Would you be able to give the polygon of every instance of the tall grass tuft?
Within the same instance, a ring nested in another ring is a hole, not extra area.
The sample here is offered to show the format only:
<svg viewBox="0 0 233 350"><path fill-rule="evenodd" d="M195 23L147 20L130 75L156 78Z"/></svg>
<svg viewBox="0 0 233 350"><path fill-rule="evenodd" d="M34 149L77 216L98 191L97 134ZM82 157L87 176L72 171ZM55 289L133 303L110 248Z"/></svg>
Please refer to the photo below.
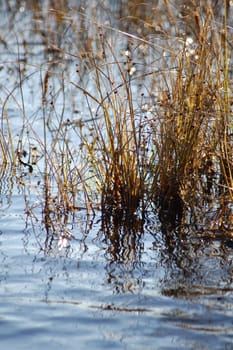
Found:
<svg viewBox="0 0 233 350"><path fill-rule="evenodd" d="M135 112L134 99L132 90L131 79L133 64L130 51L126 50L119 60L114 48L105 37L103 33L100 33L100 43L103 55L101 63L97 62L93 56L92 61L94 78L97 94L98 103L96 112L92 113L90 97L91 96L87 95L87 101L92 119L92 130L88 136L82 133L81 137L92 166L92 170L97 183L97 187L101 196L101 204L102 212L105 217L111 216L120 217L129 215L130 218L138 209L145 210L146 179L147 173L145 164L147 156L147 141L145 137L143 122L142 117Z"/></svg>
<svg viewBox="0 0 233 350"><path fill-rule="evenodd" d="M229 62L231 58L229 47L229 41L232 39L228 35L227 16L228 18L228 3L226 0L224 1L225 9L223 19L223 24L219 44L221 48L221 54L219 57L219 65L221 74L219 79L221 83L220 87L221 89L221 93L219 97L219 122L218 120L219 143L220 165L222 182L229 194L231 202L233 199L233 169L232 146L232 134L233 130L232 119L231 101L230 91L231 87L229 66ZM232 45L230 47L232 50Z"/></svg>
<svg viewBox="0 0 233 350"><path fill-rule="evenodd" d="M228 87L228 81L229 77L227 64L229 57L227 50L227 37L226 22L223 27L224 37L217 29L214 14L211 7L201 8L196 7L193 17L195 21L195 30L192 36L182 37L180 50L175 49L171 57L172 66L178 67L168 75L164 76L164 91L160 99L160 107L159 114L154 118L153 131L155 136L155 146L158 158L158 162L153 184L154 200L159 203L162 221L170 220L174 222L181 219L184 206L194 208L200 200L200 196L205 197L204 183L209 189L216 179L219 164L223 181L231 196L232 180L232 164L229 138L231 133Z"/></svg>

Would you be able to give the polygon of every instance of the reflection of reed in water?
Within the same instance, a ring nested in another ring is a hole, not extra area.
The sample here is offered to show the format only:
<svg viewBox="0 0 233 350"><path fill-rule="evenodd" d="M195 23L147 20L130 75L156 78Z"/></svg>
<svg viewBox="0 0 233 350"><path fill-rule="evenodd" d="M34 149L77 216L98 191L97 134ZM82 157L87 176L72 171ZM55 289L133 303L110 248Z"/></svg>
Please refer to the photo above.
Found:
<svg viewBox="0 0 233 350"><path fill-rule="evenodd" d="M221 294L228 290L230 281L232 281L232 249L230 245L232 241L226 237L221 237L216 235L211 238L209 232L198 234L198 232L186 232L175 232L162 236L164 237L165 245L161 252L162 261L166 271L161 283L161 291L163 295L181 298L199 297L205 295L212 295ZM232 286L229 290L232 290Z"/></svg>
<svg viewBox="0 0 233 350"><path fill-rule="evenodd" d="M143 221L136 217L134 219L134 223L131 222L132 218L128 221L123 217L116 221L115 218L108 220L104 219L102 223L102 227L101 231L104 237L107 247L105 255L107 262L106 269L107 275L106 282L112 286L115 293L128 293L126 292L135 293L143 286L142 273L142 263L141 259L143 250Z"/></svg>
<svg viewBox="0 0 233 350"><path fill-rule="evenodd" d="M14 170L11 164L6 163L2 163L1 165L0 163L0 210L4 210L11 205L12 200L11 200L13 189L13 178L14 180L13 172Z"/></svg>

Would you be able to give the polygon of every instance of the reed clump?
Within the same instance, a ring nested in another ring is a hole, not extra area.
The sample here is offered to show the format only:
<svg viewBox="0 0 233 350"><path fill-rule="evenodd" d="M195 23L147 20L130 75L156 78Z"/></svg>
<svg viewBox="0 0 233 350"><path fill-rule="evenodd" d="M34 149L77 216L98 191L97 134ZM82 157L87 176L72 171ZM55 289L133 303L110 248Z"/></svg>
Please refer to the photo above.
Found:
<svg viewBox="0 0 233 350"><path fill-rule="evenodd" d="M160 99L160 104L159 115L155 119L153 129L158 138L155 143L156 150L158 157L157 172L154 180L153 189L163 213L167 213L172 216L181 215L183 204L187 203L191 204L191 198L195 198L200 188L200 178L207 170L207 160L215 153L217 146L217 138L214 131L216 127L216 113L218 107L216 103L216 94L219 89L218 82L216 80L215 71L217 67L217 57L215 56L213 39L209 37L209 33L212 13L209 13L203 24L200 24L198 39L194 44L195 49L190 48L190 43L193 43L193 39L188 37L183 37L180 50L174 50L174 54L171 58L174 67L178 67L170 75L164 77L165 84L164 88L165 90Z"/></svg>
<svg viewBox="0 0 233 350"><path fill-rule="evenodd" d="M226 35L223 37L216 25L213 9L207 6L203 20L203 8L196 9L193 14L195 18L195 37L184 37L180 52L174 49L173 63L177 68L175 72L164 78L166 91L161 100L160 116L154 120L154 130L158 137L155 143L156 151L158 155L158 163L153 186L155 197L159 202L162 220L175 220L182 217L182 212L185 205L193 210L199 205L198 201L203 203L206 193L211 193L211 189L217 193L220 186L224 186L228 195L232 196L232 173L231 138L232 128L229 98L229 73L227 65L229 58L227 51L227 31L225 19L228 13L224 13L224 23L222 29Z"/></svg>
<svg viewBox="0 0 233 350"><path fill-rule="evenodd" d="M86 95L91 117L91 132L87 135L81 132L81 138L91 164L92 169L101 198L101 208L104 216L112 215L118 217L127 214L134 215L140 207L143 211L145 208L146 179L147 175L146 166L147 150L147 142L141 117L135 112L131 81L131 75L133 71L133 64L130 51L126 51L122 54L121 61L117 56L112 45L110 45L102 33L100 33L100 43L103 54L103 58L100 65L93 56L92 63L98 102L96 112L93 114L90 106L93 99L91 95Z"/></svg>
<svg viewBox="0 0 233 350"><path fill-rule="evenodd" d="M69 213L85 208L90 213L100 208L106 230L109 223L120 230L118 222L123 222L125 227L137 221L136 216L144 217L148 209L159 210L161 223L168 223L172 228L188 220L187 212L200 213L204 208L217 208L209 221L211 227L219 226L228 219L233 198L232 119L232 97L230 73L232 30L228 25L229 2L225 0L222 13L218 18L214 7L208 2L184 2L182 10L173 8L171 2L165 1L163 5L155 7L143 17L139 3L133 18L134 27L143 22L143 29L135 34L123 31L107 24L99 25L96 19L91 23L96 30L92 38L88 30L88 19L84 10L66 14L66 6L62 11L55 9L49 10L46 19L53 18L54 29L48 24L48 35L44 40L46 53L55 56L39 68L41 80L41 103L43 134L38 135L32 122L27 118L23 101L23 84L30 76L21 79L19 84L22 98L23 125L20 137L25 134L35 142L43 160L44 200L44 220L49 231L54 223L54 211L65 218ZM5 162L14 154L3 138L0 142L0 151ZM18 159L20 164L32 166L31 162L22 163L22 150L18 142ZM68 76L65 64L75 67L75 74ZM153 37L153 15L160 21ZM121 29L130 28L130 17L128 13L125 28L121 19ZM78 120L75 116L80 108L85 109ZM140 232L144 221L139 220ZM62 101L62 108L56 105ZM225 216L225 221L218 218ZM72 103L72 108L66 106Z"/></svg>
<svg viewBox="0 0 233 350"><path fill-rule="evenodd" d="M127 57L119 58L114 48L103 34L100 35L100 43L103 56L100 62L92 56L90 60L97 90L95 98L86 90L87 102L92 120L92 130L88 137L81 132L81 137L89 158L101 197L101 205L103 213L112 215L127 214L145 210L153 202L159 207L161 220L176 224L186 217L184 213L187 209L193 211L212 196L218 202L222 193L232 199L232 158L231 154L232 138L231 112L229 90L229 40L227 24L227 3L224 10L222 26L217 22L214 8L203 4L189 7L189 17L194 19L183 23L185 28L181 34L177 32L177 39L172 41L174 46L156 47L156 55L161 49L161 60L154 72L151 65L144 74L144 79L151 83L143 82L149 97L154 96L152 89L156 88L156 102L149 118L143 118L135 107L134 89L137 77L132 77L133 60L130 53L127 49ZM143 39L129 36L132 42L149 47L155 45ZM92 112L90 100L97 102L96 114ZM166 33L168 41L175 37ZM171 16L169 4L167 3L167 13ZM169 55L162 55L167 51ZM158 71L160 77L158 82Z"/></svg>

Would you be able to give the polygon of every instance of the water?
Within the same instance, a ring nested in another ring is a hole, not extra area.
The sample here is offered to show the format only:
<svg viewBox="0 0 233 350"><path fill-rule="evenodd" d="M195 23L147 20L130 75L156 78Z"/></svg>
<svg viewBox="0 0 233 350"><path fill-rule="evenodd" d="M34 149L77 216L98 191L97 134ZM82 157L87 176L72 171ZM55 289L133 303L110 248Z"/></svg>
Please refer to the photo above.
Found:
<svg viewBox="0 0 233 350"><path fill-rule="evenodd" d="M164 233L156 213L150 212L143 229L123 229L116 232L110 227L107 235L102 226L100 212L88 217L85 210L81 210L73 217L69 216L59 221L54 214L54 235L49 231L45 221L43 192L44 187L39 166L30 175L28 167L17 169L13 176L10 169L1 172L0 220L0 348L15 349L96 349L155 350L184 349L204 349L229 350L233 348L233 250L231 237L224 237L184 228L182 232ZM41 125L43 112L40 76L46 73L41 68L47 61L40 35L30 36L33 13L25 9L26 2L22 2L20 8L12 1L3 2L1 12L6 11L11 28L18 29L18 39L25 38L29 45L17 45L15 33L6 31L1 34L8 46L2 44L1 69L1 109L8 112L14 136L21 133L25 147L43 137ZM79 103L80 113L76 112L77 102L63 101L64 95L58 86L59 76L48 89L48 100L56 97L56 114L46 109L52 126L56 125L60 118L86 118L89 111L82 107L84 99ZM28 77L23 84L23 96L19 83L17 50L24 54L25 46L28 51L25 55L27 62L22 73ZM65 44L74 47L65 34L69 28L69 22L60 24ZM72 76L77 58L65 61L63 56L62 61L70 64L70 69L60 66L67 70L66 74ZM80 97L69 87L66 92L74 100ZM88 76L83 73L83 83L91 85ZM3 102L12 91L12 95L3 107ZM6 10L6 4L13 6L11 11ZM6 133L5 118L2 125ZM33 128L37 133L29 136ZM90 6L88 15L94 10ZM65 102L65 112L61 111Z"/></svg>
<svg viewBox="0 0 233 350"><path fill-rule="evenodd" d="M71 246L66 248L58 248L58 238L50 250L43 251L37 242L38 238L42 247L45 240L39 229L33 230L29 223L25 223L25 215L20 196L15 194L12 199L13 203L8 209L1 212L1 225L0 248L1 270L0 293L1 318L0 323L1 347L24 349L58 348L87 349L233 349L233 313L232 309L233 291L232 275L233 271L233 249L214 240L194 244L190 241L182 243L184 254L180 258L173 252L169 253L161 238L147 233L139 239L140 251L133 257L127 259L123 254L116 260L100 231L100 225L97 217L94 221L93 227L87 235L81 233L81 220L85 220L85 215L81 216L79 225L76 223L72 233L75 238L71 242Z"/></svg>

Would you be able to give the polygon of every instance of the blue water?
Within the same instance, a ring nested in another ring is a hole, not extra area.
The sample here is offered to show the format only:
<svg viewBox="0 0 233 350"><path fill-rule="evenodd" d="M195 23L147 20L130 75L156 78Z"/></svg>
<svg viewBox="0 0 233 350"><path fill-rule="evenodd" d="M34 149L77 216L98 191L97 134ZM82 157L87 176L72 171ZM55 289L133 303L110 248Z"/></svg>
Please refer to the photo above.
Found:
<svg viewBox="0 0 233 350"><path fill-rule="evenodd" d="M220 248L218 242L213 241L207 244L212 250L201 248L190 261L190 266L184 265L183 269L175 265L172 256L166 256L170 261L165 262L164 247L157 244L155 237L146 232L142 238L143 246L139 260L137 258L123 262L111 260L107 244L100 233L100 225L97 217L91 231L83 237L78 223L72 231L73 237L68 248L58 248L58 239L51 247L49 251L42 251L45 236L26 222L20 195L14 195L12 207L1 212L0 219L1 230L0 247L1 276L0 283L0 340L1 348L14 349L39 349L43 348L57 349L130 349L233 349L233 311L232 306L233 298L232 267L233 249L226 247L224 252ZM40 238L41 248L36 241Z"/></svg>

